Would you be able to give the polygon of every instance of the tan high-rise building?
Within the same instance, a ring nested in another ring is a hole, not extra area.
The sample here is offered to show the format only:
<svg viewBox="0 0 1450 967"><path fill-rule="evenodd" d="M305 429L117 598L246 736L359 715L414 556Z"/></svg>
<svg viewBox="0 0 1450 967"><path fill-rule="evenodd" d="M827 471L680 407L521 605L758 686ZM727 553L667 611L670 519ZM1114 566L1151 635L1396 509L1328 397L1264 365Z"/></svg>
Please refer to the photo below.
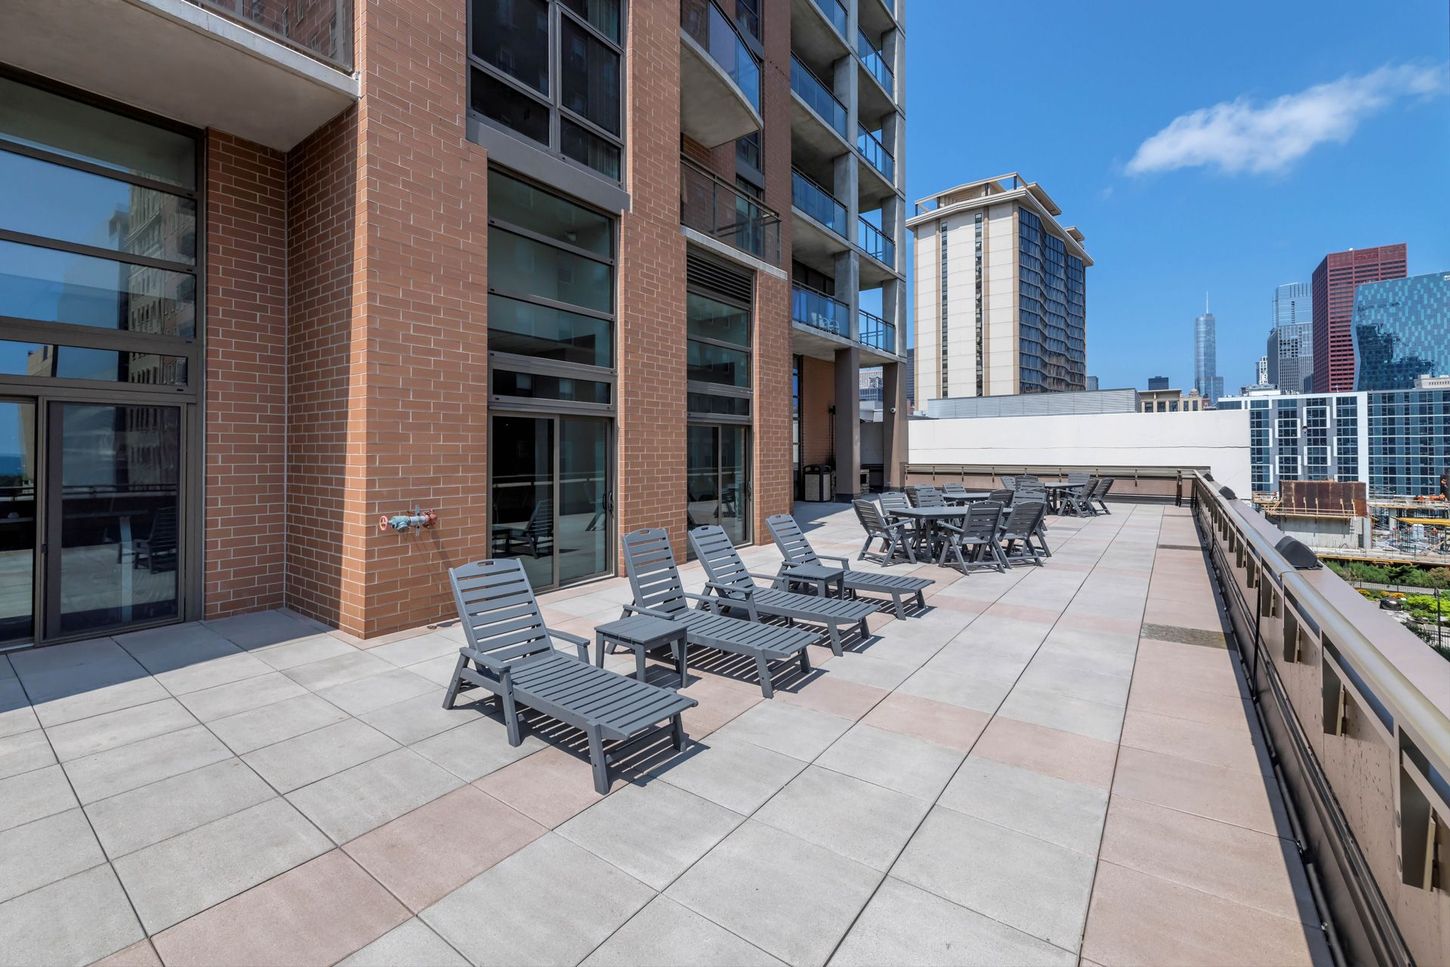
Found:
<svg viewBox="0 0 1450 967"><path fill-rule="evenodd" d="M916 394L919 407L933 399L1086 389L1085 269L1092 264L1079 229L1059 225L1060 209L1042 187L1013 173L967 184L921 199L907 225L914 235L915 272L912 297L915 332Z"/></svg>

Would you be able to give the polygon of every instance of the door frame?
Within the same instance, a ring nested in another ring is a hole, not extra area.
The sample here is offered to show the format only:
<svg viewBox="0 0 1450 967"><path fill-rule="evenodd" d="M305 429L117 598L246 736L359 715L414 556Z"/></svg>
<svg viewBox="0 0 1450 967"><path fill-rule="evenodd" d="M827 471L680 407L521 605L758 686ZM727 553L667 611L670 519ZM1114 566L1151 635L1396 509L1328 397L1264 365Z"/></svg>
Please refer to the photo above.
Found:
<svg viewBox="0 0 1450 967"><path fill-rule="evenodd" d="M551 583L534 589L539 592L569 587L614 575L616 570L616 493L618 484L617 465L617 427L612 411L547 411L530 407L502 407L489 409L488 439L493 440L495 417L548 421L553 425L551 463L551 485L554 493L552 530L555 536L554 551L551 556ZM593 421L603 425L605 433L605 470L608 476L604 496L605 521L603 529L605 536L604 562L601 571L565 583L560 583L558 545L561 484L561 443L560 422L566 419L580 419ZM494 523L494 451L491 445L487 452L488 499L486 503L485 525L489 538L488 555L493 555L492 535Z"/></svg>
<svg viewBox="0 0 1450 967"><path fill-rule="evenodd" d="M754 428L750 420L721 420L690 419L686 428L709 428L714 435L716 446L715 474L717 498L723 495L724 469L720 457L723 452L721 444L722 431L727 428L738 428L744 432L743 460L742 464L744 491L739 497L740 505L737 509L737 514L745 523L744 534L737 546L750 546L755 543L754 520L754 490L752 436ZM688 443L687 439L686 486L686 501L688 510L688 480L691 472L688 463Z"/></svg>

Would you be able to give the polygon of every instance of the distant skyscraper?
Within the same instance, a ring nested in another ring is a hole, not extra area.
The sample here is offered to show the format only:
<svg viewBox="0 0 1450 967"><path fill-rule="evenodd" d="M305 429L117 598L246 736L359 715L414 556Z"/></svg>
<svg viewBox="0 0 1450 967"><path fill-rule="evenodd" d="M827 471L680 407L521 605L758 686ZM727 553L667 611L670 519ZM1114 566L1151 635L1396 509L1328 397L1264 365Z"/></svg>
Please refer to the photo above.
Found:
<svg viewBox="0 0 1450 967"><path fill-rule="evenodd" d="M1315 393L1349 391L1354 387L1354 350L1351 324L1357 286L1363 283L1405 278L1407 271L1407 244L1397 244L1332 253L1326 256L1315 270L1312 279L1313 351L1314 355L1313 388Z"/></svg>
<svg viewBox="0 0 1450 967"><path fill-rule="evenodd" d="M1267 343L1268 373L1267 383L1287 392L1299 393L1311 390L1314 364L1311 289L1308 283L1287 283L1276 288L1272 304L1272 326Z"/></svg>
<svg viewBox="0 0 1450 967"><path fill-rule="evenodd" d="M1256 385L1262 386L1268 385L1269 381L1268 373L1269 369L1268 357L1266 355L1259 357L1256 366Z"/></svg>
<svg viewBox="0 0 1450 967"><path fill-rule="evenodd" d="M1170 388L1170 381L1168 377L1164 376L1155 376L1148 379L1148 388L1150 391L1161 390L1166 390Z"/></svg>
<svg viewBox="0 0 1450 967"><path fill-rule="evenodd" d="M1450 271L1361 285L1356 292L1352 321L1355 361L1355 390L1413 389L1418 377L1450 374Z"/></svg>
<svg viewBox="0 0 1450 967"><path fill-rule="evenodd" d="M1088 391L1099 391L1099 378L1094 375L1086 375L1085 390Z"/></svg>
<svg viewBox="0 0 1450 967"><path fill-rule="evenodd" d="M1216 323L1214 315L1210 311L1206 311L1194 319L1194 388L1212 404L1222 393L1222 381L1218 377L1216 366Z"/></svg>

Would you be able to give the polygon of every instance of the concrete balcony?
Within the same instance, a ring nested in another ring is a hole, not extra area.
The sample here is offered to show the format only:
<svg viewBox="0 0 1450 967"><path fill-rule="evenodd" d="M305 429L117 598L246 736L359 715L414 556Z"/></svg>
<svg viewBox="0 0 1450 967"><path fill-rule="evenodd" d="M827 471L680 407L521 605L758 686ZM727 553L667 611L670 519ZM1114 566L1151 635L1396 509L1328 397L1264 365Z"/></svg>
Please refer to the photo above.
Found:
<svg viewBox="0 0 1450 967"><path fill-rule="evenodd" d="M772 265L778 265L780 258L780 219L778 214L690 159L681 158L682 197L681 224L743 253Z"/></svg>
<svg viewBox="0 0 1450 967"><path fill-rule="evenodd" d="M681 0L680 62L681 66L680 95L681 129L687 136L707 147L714 147L743 137L761 128L761 65L733 22L713 0Z"/></svg>
<svg viewBox="0 0 1450 967"><path fill-rule="evenodd" d="M797 58L793 57L791 68L792 112L792 159L799 164L803 158L817 168L828 166L832 160L850 150L850 144L847 139L847 111L844 105L834 96L825 83Z"/></svg>
<svg viewBox="0 0 1450 967"><path fill-rule="evenodd" d="M20 0L7 6L0 42L0 62L200 128L216 128L279 150L287 150L358 100L358 84L352 73L352 0L245 2L234 0Z"/></svg>
<svg viewBox="0 0 1450 967"><path fill-rule="evenodd" d="M794 215L791 258L831 276L836 275L835 258L837 254L849 250L847 213L844 205L819 184L799 170L792 170L792 203Z"/></svg>
<svg viewBox="0 0 1450 967"><path fill-rule="evenodd" d="M846 8L839 0L791 0L791 47L811 64L828 65L849 54L852 48L847 39L848 19Z"/></svg>

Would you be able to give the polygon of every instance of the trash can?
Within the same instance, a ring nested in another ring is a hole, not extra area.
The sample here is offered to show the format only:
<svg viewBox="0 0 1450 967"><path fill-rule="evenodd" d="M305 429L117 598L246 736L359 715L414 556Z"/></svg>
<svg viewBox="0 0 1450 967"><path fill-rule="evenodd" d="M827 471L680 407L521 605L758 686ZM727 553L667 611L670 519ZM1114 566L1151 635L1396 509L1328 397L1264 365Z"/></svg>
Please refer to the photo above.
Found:
<svg viewBox="0 0 1450 967"><path fill-rule="evenodd" d="M803 480L804 500L810 502L820 502L829 501L834 498L834 485L832 468L828 465L807 465L803 471Z"/></svg>

